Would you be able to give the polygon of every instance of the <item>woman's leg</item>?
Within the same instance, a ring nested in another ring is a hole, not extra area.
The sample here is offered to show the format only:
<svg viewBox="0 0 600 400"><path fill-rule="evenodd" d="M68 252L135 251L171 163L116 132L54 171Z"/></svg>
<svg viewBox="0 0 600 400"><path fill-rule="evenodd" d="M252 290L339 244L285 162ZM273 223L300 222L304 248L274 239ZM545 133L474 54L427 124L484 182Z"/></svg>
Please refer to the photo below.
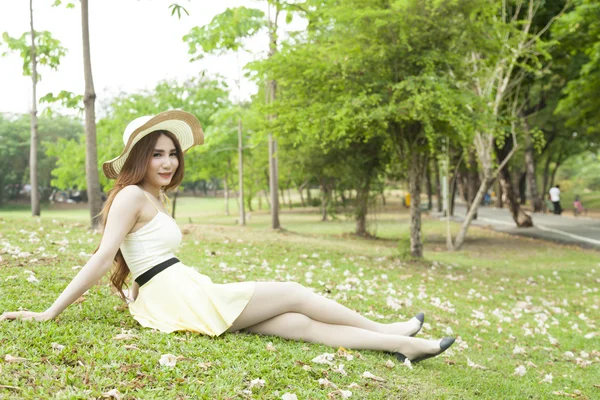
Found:
<svg viewBox="0 0 600 400"><path fill-rule="evenodd" d="M392 334L380 333L350 326L330 324L313 320L305 315L297 313L284 313L258 324L248 327L245 331L258 334L279 336L288 339L318 343L334 347L374 350L403 353L408 359L414 360L427 354L435 354L441 351L439 340L427 340Z"/></svg>
<svg viewBox="0 0 600 400"><path fill-rule="evenodd" d="M228 331L237 331L255 325L284 313L297 313L302 314L313 320L336 325L345 325L375 332L409 336L420 329L421 322L415 318L406 322L387 324L378 323L367 318L334 301L314 293L309 289L297 283L291 282L257 282L254 293L245 309L235 321Z"/></svg>

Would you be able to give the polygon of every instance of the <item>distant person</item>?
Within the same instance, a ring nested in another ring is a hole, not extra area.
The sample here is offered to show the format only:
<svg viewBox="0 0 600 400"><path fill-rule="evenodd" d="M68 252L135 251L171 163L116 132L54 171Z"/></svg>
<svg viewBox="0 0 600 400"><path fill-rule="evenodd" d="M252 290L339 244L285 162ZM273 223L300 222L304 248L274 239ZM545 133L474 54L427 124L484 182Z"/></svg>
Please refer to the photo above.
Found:
<svg viewBox="0 0 600 400"><path fill-rule="evenodd" d="M552 203L554 208L553 213L557 215L561 215L562 211L562 208L560 204L560 185L555 185L554 187L550 188L549 193L550 200Z"/></svg>
<svg viewBox="0 0 600 400"><path fill-rule="evenodd" d="M573 210L575 216L581 215L582 214L587 215L587 209L584 208L579 195L576 195L575 198L573 205L574 209Z"/></svg>

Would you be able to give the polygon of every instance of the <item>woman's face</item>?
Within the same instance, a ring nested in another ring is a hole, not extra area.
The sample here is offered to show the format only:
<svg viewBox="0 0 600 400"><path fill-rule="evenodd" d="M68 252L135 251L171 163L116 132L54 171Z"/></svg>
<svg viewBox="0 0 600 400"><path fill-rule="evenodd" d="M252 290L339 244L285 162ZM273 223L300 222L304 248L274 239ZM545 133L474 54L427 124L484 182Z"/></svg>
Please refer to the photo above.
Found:
<svg viewBox="0 0 600 400"><path fill-rule="evenodd" d="M168 185L171 181L175 172L179 165L179 161L177 157L177 151L172 139L161 133L157 141L146 171L146 175L144 180L146 183L156 187L162 187Z"/></svg>

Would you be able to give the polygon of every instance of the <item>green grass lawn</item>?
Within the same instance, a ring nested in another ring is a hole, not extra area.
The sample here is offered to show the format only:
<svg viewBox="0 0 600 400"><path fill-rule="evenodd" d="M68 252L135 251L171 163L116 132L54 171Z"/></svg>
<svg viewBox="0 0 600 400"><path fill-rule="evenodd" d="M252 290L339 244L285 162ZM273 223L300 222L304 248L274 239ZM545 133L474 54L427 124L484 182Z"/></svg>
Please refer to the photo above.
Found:
<svg viewBox="0 0 600 400"><path fill-rule="evenodd" d="M433 338L456 334L460 340L443 355L408 368L396 362L394 367L385 366L391 355L370 351L351 351L352 360L326 346L244 334L228 334L215 339L188 333L164 334L140 327L104 280L52 322L0 322L0 398L77 399L101 398L115 388L123 399L228 398L280 399L289 392L301 399L343 398L338 390L318 384L322 377L359 399L548 399L567 395L582 399L600 398L600 259L597 252L472 228L463 252L452 253L445 250L444 224L431 218L423 222L426 261L417 263L399 258L398 242L406 243L409 221L406 212L393 204L368 220L378 239L359 239L351 235L355 224L341 212L337 220L323 223L317 210L282 210L283 232L270 231L268 210L252 212L247 227L236 227L235 215L224 216L222 200L181 198L177 205L178 222L185 236L178 257L219 283L243 280L270 281L295 280L376 320L386 322L402 320L424 310L427 320L420 337ZM41 311L50 305L96 247L101 236L87 230L88 211L43 210L41 219L30 219L27 210L0 211L0 312L22 309ZM322 353L336 353L332 366L311 362ZM179 358L175 367L160 366L159 359L166 353ZM362 377L366 370L384 380L380 381ZM121 333L133 334L129 339L116 340ZM343 363L347 376L335 371ZM522 376L514 373L520 366L526 370ZM260 377L265 386L251 384Z"/></svg>

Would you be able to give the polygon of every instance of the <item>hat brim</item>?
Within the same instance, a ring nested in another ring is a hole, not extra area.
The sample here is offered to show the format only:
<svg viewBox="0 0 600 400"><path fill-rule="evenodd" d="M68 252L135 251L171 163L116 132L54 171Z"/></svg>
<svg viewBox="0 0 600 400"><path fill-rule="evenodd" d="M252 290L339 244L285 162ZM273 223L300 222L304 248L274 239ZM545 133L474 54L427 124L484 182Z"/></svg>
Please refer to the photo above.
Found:
<svg viewBox="0 0 600 400"><path fill-rule="evenodd" d="M103 171L106 177L110 179L115 179L120 172L131 150L136 143L148 134L158 130L165 130L171 132L177 139L184 153L193 146L204 143L204 135L199 121L194 115L184 111L178 110L170 110L158 114L137 129L131 134L127 143L122 153L117 157L103 163Z"/></svg>

